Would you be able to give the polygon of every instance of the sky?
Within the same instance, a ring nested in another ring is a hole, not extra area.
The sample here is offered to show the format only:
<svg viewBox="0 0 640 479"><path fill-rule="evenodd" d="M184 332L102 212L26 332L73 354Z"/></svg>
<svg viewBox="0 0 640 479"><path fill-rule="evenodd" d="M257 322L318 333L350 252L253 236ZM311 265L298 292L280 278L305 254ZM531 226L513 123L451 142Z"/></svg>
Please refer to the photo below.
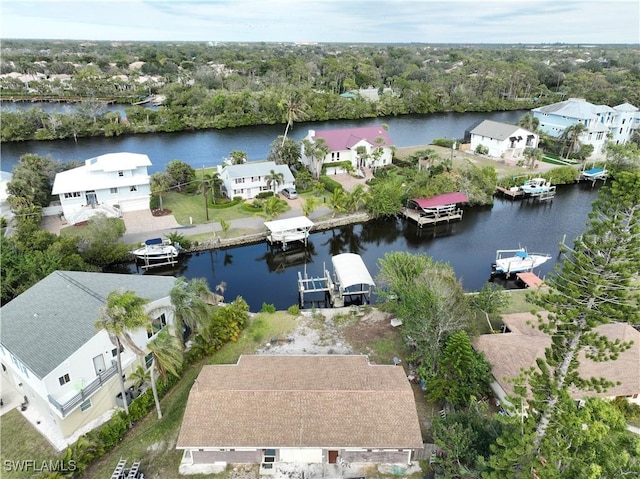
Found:
<svg viewBox="0 0 640 479"><path fill-rule="evenodd" d="M138 41L284 42L395 43L559 43L592 44L615 43L640 44L640 0L439 0L111 0L0 0L0 38L62 39L83 40Z"/></svg>

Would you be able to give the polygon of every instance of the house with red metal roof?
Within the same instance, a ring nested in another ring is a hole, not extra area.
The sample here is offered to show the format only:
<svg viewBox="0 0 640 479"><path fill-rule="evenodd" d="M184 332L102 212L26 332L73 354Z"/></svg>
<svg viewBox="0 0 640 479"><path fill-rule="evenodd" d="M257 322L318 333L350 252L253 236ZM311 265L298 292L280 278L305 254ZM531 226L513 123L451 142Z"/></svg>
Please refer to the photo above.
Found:
<svg viewBox="0 0 640 479"><path fill-rule="evenodd" d="M348 164L357 171L361 171L366 168L376 168L391 164L394 144L386 129L379 125L372 126L329 130L310 130L304 139L301 148L301 162L310 169L316 178L323 174L331 175L350 171ZM305 148L304 140L308 140L311 144L318 145L319 140L323 140L329 151L324 157L316 157L310 148Z"/></svg>

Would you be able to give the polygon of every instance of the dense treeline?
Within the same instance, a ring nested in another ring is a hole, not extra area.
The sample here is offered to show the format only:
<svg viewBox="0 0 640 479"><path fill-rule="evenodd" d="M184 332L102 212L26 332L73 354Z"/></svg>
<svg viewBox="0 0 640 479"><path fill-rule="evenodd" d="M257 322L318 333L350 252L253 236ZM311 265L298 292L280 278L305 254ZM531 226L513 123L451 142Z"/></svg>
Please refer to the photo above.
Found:
<svg viewBox="0 0 640 479"><path fill-rule="evenodd" d="M4 98L66 98L79 100L72 114L47 113L40 109L2 113L1 141L68 138L83 136L111 136L129 133L159 132L283 123L293 115L296 120L317 121L452 111L492 111L528 108L577 96L598 104L616 105L626 101L640 105L640 61L632 46L553 46L367 45L220 44L194 43L90 43L5 40L2 45L0 88ZM126 109L126 121L117 113L105 111L105 100L133 104L152 95L161 95L165 102L157 110L136 106ZM357 92L351 97L339 96L347 92Z"/></svg>

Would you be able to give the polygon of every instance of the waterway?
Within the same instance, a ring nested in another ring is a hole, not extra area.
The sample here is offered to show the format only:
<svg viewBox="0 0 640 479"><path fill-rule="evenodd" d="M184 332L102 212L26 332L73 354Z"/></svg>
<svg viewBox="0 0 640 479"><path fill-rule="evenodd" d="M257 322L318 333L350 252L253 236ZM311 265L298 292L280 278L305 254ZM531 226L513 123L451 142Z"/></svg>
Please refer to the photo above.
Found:
<svg viewBox="0 0 640 479"><path fill-rule="evenodd" d="M246 151L249 161L263 160L267 158L272 142L285 131L283 125L264 125L218 130L208 130L109 137L80 138L77 142L70 140L14 142L0 144L1 170L10 172L22 155L29 153L47 156L59 161L84 160L107 153L124 152L147 154L152 162L150 173L163 171L170 160L181 160L196 168L210 167L218 164L234 150ZM436 138L463 138L466 130L485 119L503 122L515 123L525 114L524 110L515 111L480 113L441 113L425 115L415 115L346 121L333 121L313 123L295 123L288 136L298 141L307 135L309 129L330 129L385 124L396 146L401 147L430 144Z"/></svg>
<svg viewBox="0 0 640 479"><path fill-rule="evenodd" d="M297 284L298 273L312 277L321 276L325 267L332 272L331 255L348 252L360 254L374 279L379 271L379 259L391 251L406 251L416 254L426 254L438 261L447 262L452 266L465 291L478 291L491 277L491 264L495 260L496 250L526 247L528 251L550 254L553 258L535 271L541 278L552 272L559 259L559 245L565 238L568 245L584 231L593 200L597 197L598 189L582 184L560 186L552 202L538 203L497 198L493 207L466 208L462 221L436 227L417 228L413 223L400 219L389 219L342 227L312 234L307 248L299 248L283 253L271 250L266 243L233 248L200 252L184 259L176 270L152 271L145 274L171 274L190 278L205 277L212 289L222 282L226 283L225 296L229 301L240 295L247 301L252 311L259 311L264 303L273 304L280 310L298 303ZM133 265L129 265L128 272L143 274Z"/></svg>

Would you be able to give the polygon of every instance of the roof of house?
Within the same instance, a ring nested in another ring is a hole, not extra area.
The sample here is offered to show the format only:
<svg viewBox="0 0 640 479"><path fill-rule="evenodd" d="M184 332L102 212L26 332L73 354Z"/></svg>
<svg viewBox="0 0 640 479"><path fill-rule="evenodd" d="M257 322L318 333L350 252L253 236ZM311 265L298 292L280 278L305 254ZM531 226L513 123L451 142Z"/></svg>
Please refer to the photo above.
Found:
<svg viewBox="0 0 640 479"><path fill-rule="evenodd" d="M413 392L402 367L370 364L365 356L312 355L300 356L261 355L257 356L242 356L236 365L211 365L203 367L190 392L176 448L217 447L323 447L422 448L422 440Z"/></svg>
<svg viewBox="0 0 640 479"><path fill-rule="evenodd" d="M518 376L521 370L536 366L536 359L544 356L545 349L551 345L551 338L537 328L538 318L530 313L517 313L502 316L504 324L510 329L511 333L482 335L474 340L474 348L483 352L492 366L493 376L507 394L513 394L513 385L509 380ZM607 397L616 396L625 396L640 393L640 333L627 323L610 323L596 327L595 331L611 340L634 341L629 349L621 353L615 361L607 361L597 362L586 358L584 351L579 354L580 365L578 370L582 378L602 377L610 381L620 383L601 393L590 391L580 391L575 389L570 392L574 398L589 396ZM546 319L547 313L542 312L541 317Z"/></svg>
<svg viewBox="0 0 640 479"><path fill-rule="evenodd" d="M583 120L588 120L592 119L597 111L604 112L615 112L614 108L602 105L597 108L596 106L583 99L573 98L567 100L549 105L533 109L532 112L537 112L556 115L571 118Z"/></svg>
<svg viewBox="0 0 640 479"><path fill-rule="evenodd" d="M321 138L325 139L327 145L330 151L334 151L349 150L363 139L374 146L378 146L377 138L383 139L379 146L393 146L393 141L386 130L380 125L373 126L328 130L315 130L312 135L314 139Z"/></svg>
<svg viewBox="0 0 640 479"><path fill-rule="evenodd" d="M288 165L279 165L272 161L258 161L254 162L250 162L234 165L226 165L221 168L230 179L238 178L255 177L264 177L270 175L272 170L277 173L283 174L284 178L284 183L293 183L295 180Z"/></svg>
<svg viewBox="0 0 640 479"><path fill-rule="evenodd" d="M56 174L53 187L52 194L61 194L79 191L95 190L108 188L125 187L134 185L149 184L149 175L125 175L121 177L116 177L112 175L105 175L100 173L110 173L118 171L126 171L135 170L140 167L150 166L151 162L147 155L134 153L120 152L122 153L112 153L85 160L85 165Z"/></svg>
<svg viewBox="0 0 640 479"><path fill-rule="evenodd" d="M0 342L5 349L18 358L39 378L43 378L98 333L95 324L110 292L118 290L131 290L141 297L154 301L169 296L176 278L167 276L137 275L66 271L55 271L5 305L0 310Z"/></svg>
<svg viewBox="0 0 640 479"><path fill-rule="evenodd" d="M624 103L614 107L615 111L626 112L635 112L639 111L639 109L633 105L627 102Z"/></svg>
<svg viewBox="0 0 640 479"><path fill-rule="evenodd" d="M484 120L470 131L471 134L501 140L501 141L509 138L515 134L519 130L525 131L529 135L533 135L533 133L519 126L488 120Z"/></svg>

